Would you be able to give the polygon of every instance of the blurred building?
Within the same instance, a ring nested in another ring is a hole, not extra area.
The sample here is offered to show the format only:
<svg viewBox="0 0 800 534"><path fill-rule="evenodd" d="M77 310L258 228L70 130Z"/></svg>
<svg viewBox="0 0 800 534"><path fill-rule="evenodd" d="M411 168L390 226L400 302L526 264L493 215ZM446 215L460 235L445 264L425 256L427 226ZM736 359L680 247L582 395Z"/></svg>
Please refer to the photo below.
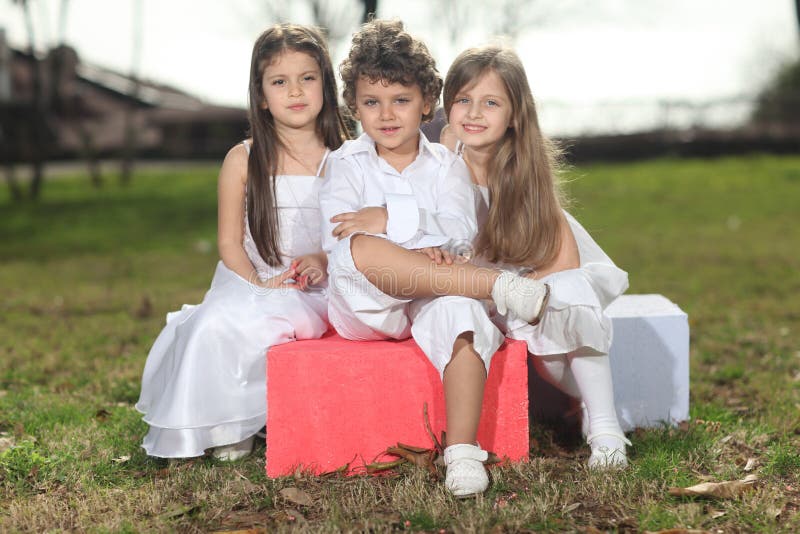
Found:
<svg viewBox="0 0 800 534"><path fill-rule="evenodd" d="M84 157L115 157L124 150L126 121L130 121L136 133L136 152L138 156L158 158L220 158L234 144L244 137L247 127L246 109L211 105L187 93L172 87L142 80L105 68L81 62L74 49L64 46L53 48L43 60L8 45L0 28L0 160L7 162L30 161L34 150L45 150L48 159L68 159Z"/></svg>

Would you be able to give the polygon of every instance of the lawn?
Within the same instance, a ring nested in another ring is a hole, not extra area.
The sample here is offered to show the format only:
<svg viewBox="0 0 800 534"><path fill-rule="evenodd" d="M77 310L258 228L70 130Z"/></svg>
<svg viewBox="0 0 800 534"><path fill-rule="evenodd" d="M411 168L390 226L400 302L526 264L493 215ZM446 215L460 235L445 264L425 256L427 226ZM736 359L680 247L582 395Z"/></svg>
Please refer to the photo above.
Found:
<svg viewBox="0 0 800 534"><path fill-rule="evenodd" d="M277 480L265 478L263 448L245 461L225 465L209 458L173 463L146 457L138 446L147 428L134 408L146 353L162 326L166 312L202 299L216 264L216 168L141 172L126 189L109 180L103 189L93 189L84 175L48 181L39 203L15 204L0 190L0 496L0 531L80 530L117 532L149 530L211 531L249 528L378 531L654 531L675 528L728 532L800 530L800 274L800 157L751 156L710 160L658 160L629 164L599 164L571 169L567 177L573 212L615 261L630 273L631 293L663 293L689 314L691 333L691 422L680 427L633 432L630 469L621 473L590 472L583 467L587 450L551 428L535 426L530 462L493 469L493 485L483 498L463 502L451 497L423 471L408 467L384 477L317 478L302 474ZM750 489L730 499L701 499L669 496L669 487L744 478L749 473L759 477ZM292 504L279 493L292 486L309 494L311 505Z"/></svg>

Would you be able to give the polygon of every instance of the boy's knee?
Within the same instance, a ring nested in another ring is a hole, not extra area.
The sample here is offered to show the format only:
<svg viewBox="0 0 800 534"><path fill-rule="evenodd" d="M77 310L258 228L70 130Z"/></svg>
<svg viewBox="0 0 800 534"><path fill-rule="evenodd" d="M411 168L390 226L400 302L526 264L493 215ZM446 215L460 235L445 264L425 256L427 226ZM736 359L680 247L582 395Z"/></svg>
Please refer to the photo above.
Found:
<svg viewBox="0 0 800 534"><path fill-rule="evenodd" d="M363 273L366 266L364 261L368 254L373 243L380 238L363 234L357 234L350 237L350 250L352 259L356 269Z"/></svg>

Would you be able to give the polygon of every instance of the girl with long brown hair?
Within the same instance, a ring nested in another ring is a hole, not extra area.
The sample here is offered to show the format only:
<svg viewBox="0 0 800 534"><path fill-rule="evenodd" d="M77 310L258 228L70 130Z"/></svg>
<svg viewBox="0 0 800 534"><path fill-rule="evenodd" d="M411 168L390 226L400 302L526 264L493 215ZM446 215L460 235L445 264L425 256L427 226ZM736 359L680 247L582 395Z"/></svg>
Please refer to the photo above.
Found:
<svg viewBox="0 0 800 534"><path fill-rule="evenodd" d="M496 323L509 337L526 341L536 367L543 377L573 397L582 399L584 435L591 448L589 467L627 466L625 446L630 444L620 428L616 414L608 353L612 336L611 322L602 310L628 287L627 273L617 268L578 222L561 208L561 196L557 179L558 153L540 130L534 101L522 63L513 50L491 46L466 50L456 58L448 73L444 89L444 106L449 122L447 134L457 140L453 147L469 166L475 187L480 230L475 242L476 253L491 265L527 271L529 277L540 279L551 288L550 299L541 323L534 326L513 317L498 317Z"/></svg>
<svg viewBox="0 0 800 534"><path fill-rule="evenodd" d="M269 346L294 340L320 337L328 329L325 291L327 260L320 246L318 192L322 181L320 175L329 152L341 146L346 134L338 108L335 77L324 38L315 28L281 23L266 30L255 42L252 54L249 87L249 117L251 137L231 149L223 162L218 181L218 247L220 259L210 288L200 306L188 306L167 316L167 323L149 353L143 374L141 396L136 406L150 427L142 445L149 455L161 457L194 457L211 448L218 459L233 460L250 454L256 434L266 422L266 353Z"/></svg>

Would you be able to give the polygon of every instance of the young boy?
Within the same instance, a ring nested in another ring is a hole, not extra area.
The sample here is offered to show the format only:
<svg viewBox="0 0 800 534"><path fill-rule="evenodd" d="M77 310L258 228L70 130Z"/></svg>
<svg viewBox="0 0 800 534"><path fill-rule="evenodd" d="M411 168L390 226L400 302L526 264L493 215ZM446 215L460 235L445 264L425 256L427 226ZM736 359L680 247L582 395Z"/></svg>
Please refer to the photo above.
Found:
<svg viewBox="0 0 800 534"><path fill-rule="evenodd" d="M349 141L329 156L320 195L323 249L329 254L329 321L343 338L355 340L404 339L411 335L443 376L447 410L446 486L459 497L484 492L489 482L483 463L488 455L475 442L482 402L483 389L491 358L503 341L503 335L490 320L481 302L452 289L419 291L420 286L430 286L438 273L423 266L453 262L447 250L458 244L471 243L477 231L473 188L466 164L442 145L430 143L420 131L420 123L431 118L443 85L427 47L406 33L401 22L376 20L364 25L354 36L349 56L341 66L345 101L365 131L357 140ZM484 280L474 280L485 288L469 295L478 298L500 297L516 313L513 296L505 299L513 290L496 295L493 286L507 288L494 271ZM361 260L376 256L383 260L386 243L406 256L377 268L365 267ZM510 275L502 280L518 283L523 278ZM415 253L409 255L408 250L424 252L432 261ZM413 284L407 284L409 268Z"/></svg>

